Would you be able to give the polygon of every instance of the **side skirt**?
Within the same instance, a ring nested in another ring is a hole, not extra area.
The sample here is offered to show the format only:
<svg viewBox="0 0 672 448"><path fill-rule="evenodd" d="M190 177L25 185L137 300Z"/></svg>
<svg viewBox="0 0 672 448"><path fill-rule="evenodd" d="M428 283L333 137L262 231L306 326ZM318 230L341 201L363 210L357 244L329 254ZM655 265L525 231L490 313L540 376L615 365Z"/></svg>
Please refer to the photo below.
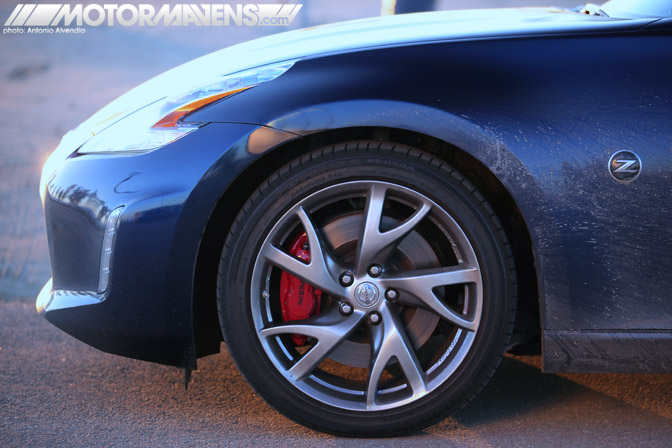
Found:
<svg viewBox="0 0 672 448"><path fill-rule="evenodd" d="M543 371L551 373L560 372L605 373L672 373L672 332L668 331L602 331L596 332L572 331L570 332L543 332Z"/></svg>

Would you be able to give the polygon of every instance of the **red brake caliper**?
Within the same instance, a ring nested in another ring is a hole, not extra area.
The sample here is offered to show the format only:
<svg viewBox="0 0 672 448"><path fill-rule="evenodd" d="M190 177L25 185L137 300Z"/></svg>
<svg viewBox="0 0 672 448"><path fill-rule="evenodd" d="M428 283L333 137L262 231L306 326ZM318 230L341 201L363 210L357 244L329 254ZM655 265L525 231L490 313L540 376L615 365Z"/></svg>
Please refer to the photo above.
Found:
<svg viewBox="0 0 672 448"><path fill-rule="evenodd" d="M282 315L282 321L288 321L301 320L318 314L320 309L321 291L306 283L298 278L283 271L280 282L280 292ZM310 254L307 236L303 233L297 237L290 247L290 253L300 259L309 262L310 260ZM304 345L307 339L306 335L292 334L292 339L297 346Z"/></svg>

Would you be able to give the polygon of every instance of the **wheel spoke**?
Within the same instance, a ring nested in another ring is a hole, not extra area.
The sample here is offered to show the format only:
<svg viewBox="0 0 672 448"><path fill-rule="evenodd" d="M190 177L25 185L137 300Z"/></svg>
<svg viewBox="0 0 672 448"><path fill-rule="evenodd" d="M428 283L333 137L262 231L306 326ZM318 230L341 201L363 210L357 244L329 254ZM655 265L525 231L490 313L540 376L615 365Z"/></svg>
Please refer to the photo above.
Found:
<svg viewBox="0 0 672 448"><path fill-rule="evenodd" d="M307 353L288 370L288 374L293 381L299 381L305 378L334 350L346 340L364 318L364 313L356 310L352 315L345 317L338 312L337 307L333 307L327 311L308 319L280 324L260 330L261 336L267 338L285 334L299 334L315 338L317 342Z"/></svg>
<svg viewBox="0 0 672 448"><path fill-rule="evenodd" d="M479 325L476 319L459 314L445 305L436 295L433 290L438 287L459 284L478 283L480 279L480 270L476 267L461 265L442 268L426 269L401 273L381 280L381 285L385 288L394 288L401 291L399 304L423 308L434 312L444 319L458 326L470 331L475 331Z"/></svg>
<svg viewBox="0 0 672 448"><path fill-rule="evenodd" d="M392 358L396 359L405 375L414 396L417 397L427 392L426 376L417 358L412 345L407 335L397 309L392 306L384 305L380 310L382 317L382 324L371 327L371 341L372 351L371 364L367 386L366 399L366 407L372 407L376 405L376 398L381 376L386 366Z"/></svg>
<svg viewBox="0 0 672 448"><path fill-rule="evenodd" d="M307 282L313 286L335 297L343 297L344 289L334 278L333 272L339 272L338 263L328 253L317 230L305 209L301 207L297 207L294 213L300 220L307 235L310 251L310 262L306 263L285 252L272 244L268 244L261 252L265 259L277 267Z"/></svg>
<svg viewBox="0 0 672 448"><path fill-rule="evenodd" d="M377 260L383 265L396 246L425 217L432 207L428 201L423 201L412 215L396 227L384 232L379 231L387 189L384 185L374 183L369 190L365 209L361 235L358 242L356 274L363 275L366 271L367 267Z"/></svg>

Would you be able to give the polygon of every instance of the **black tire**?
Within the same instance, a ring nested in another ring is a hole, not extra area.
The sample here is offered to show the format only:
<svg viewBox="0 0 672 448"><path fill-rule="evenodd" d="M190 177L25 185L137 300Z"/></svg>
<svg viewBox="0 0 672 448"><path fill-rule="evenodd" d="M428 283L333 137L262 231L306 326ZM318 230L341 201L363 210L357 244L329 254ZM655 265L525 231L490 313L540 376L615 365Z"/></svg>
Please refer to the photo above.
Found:
<svg viewBox="0 0 672 448"><path fill-rule="evenodd" d="M406 146L361 140L322 148L298 158L272 175L253 193L238 215L227 238L219 266L218 303L220 321L231 355L245 378L266 402L294 421L317 430L339 435L368 437L395 436L428 427L458 410L481 390L500 363L512 332L516 301L516 277L511 251L501 223L481 193L462 175L435 156ZM278 280L283 268L289 272L295 266L274 250L286 251L288 241L303 230L310 240L312 272L300 266L290 273L323 283L320 314L305 321L284 322L279 310ZM315 357L311 359L290 335L302 330ZM432 289L433 282L448 281L451 269L469 280ZM325 327L328 331L321 348L331 347L324 362L314 346L323 336L314 336ZM340 271L349 271L356 277L351 287L338 285ZM382 265L384 273L377 277L361 270L370 263ZM356 308L353 314L335 312L343 301ZM361 231L363 243L341 235L354 233L355 222ZM400 295L400 301L387 300L385 294L391 287ZM384 321L380 324L370 322L372 310ZM367 361L362 348L369 347L368 370L361 368ZM380 235L400 239L388 244ZM378 207L383 217L379 222L374 216ZM422 274L421 282L408 280Z"/></svg>

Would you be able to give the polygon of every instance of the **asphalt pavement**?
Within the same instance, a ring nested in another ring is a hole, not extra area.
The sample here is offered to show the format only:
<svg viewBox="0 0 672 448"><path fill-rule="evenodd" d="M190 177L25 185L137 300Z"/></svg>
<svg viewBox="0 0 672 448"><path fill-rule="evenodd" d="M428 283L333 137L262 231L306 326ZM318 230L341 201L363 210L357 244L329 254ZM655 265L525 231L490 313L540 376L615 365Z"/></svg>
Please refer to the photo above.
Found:
<svg viewBox="0 0 672 448"><path fill-rule="evenodd" d="M544 374L539 371L539 357L507 357L488 386L470 405L452 418L415 435L392 440L380 439L360 440L334 437L315 432L293 423L274 411L255 395L237 371L227 351L201 360L198 371L193 374L188 391L184 391L182 370L104 354L64 334L37 315L32 304L21 301L0 303L0 447L77 447L108 446L160 447L274 446L283 447L380 447L384 446L407 447L636 447L669 447L672 442L672 375L612 375Z"/></svg>
<svg viewBox="0 0 672 448"><path fill-rule="evenodd" d="M356 440L327 436L296 425L271 409L244 383L224 347L221 354L202 359L186 393L181 370L108 355L86 346L56 329L35 313L34 297L51 273L38 188L41 165L62 135L112 99L145 80L183 62L232 44L280 30L276 28L89 28L86 35L0 35L0 121L3 130L0 139L0 447L181 446L484 446L672 446L672 375L559 375L541 374L539 357L507 357L488 387L469 406L455 416L416 435L391 441L382 439ZM372 0L344 0L327 7L322 3L306 2L304 14L297 16L298 26L377 15L381 4ZM5 22L16 2L0 1L0 21ZM477 5L500 4L493 1L474 1Z"/></svg>

